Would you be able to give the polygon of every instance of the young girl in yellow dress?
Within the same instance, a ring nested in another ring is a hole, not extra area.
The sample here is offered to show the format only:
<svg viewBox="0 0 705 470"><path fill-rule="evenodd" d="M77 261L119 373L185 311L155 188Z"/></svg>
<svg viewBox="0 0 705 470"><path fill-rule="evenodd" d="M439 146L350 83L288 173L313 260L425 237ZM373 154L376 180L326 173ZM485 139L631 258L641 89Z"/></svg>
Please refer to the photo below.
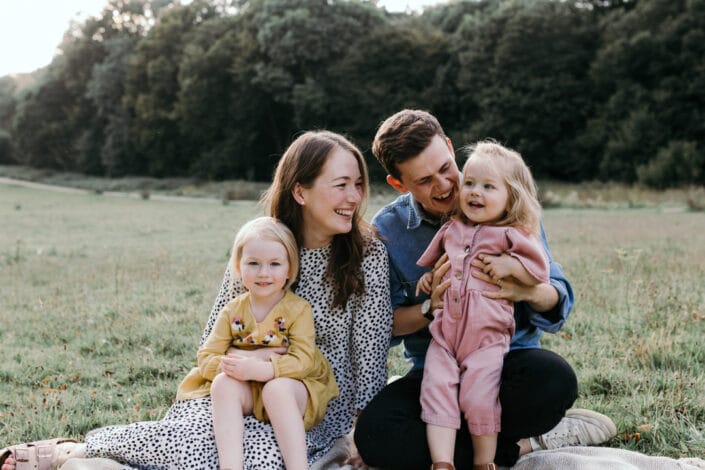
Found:
<svg viewBox="0 0 705 470"><path fill-rule="evenodd" d="M244 225L235 238L231 259L233 270L248 291L230 301L221 311L209 336L198 352L198 366L190 371L179 387L176 400L186 400L211 396L214 432L221 469L241 469L243 465L243 415L252 414L259 420L271 422L286 468L291 470L308 468L305 432L323 419L329 401L338 395L338 388L329 363L315 345L314 323L310 304L289 289L298 274L299 258L295 237L285 225L271 217L260 217ZM277 348L277 355L265 348Z"/></svg>

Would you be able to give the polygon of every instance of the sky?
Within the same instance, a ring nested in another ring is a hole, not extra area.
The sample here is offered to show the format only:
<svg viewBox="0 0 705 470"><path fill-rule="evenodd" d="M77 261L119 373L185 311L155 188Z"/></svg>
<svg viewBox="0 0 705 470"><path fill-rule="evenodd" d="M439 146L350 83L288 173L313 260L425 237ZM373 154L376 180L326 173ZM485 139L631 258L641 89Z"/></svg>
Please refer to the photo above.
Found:
<svg viewBox="0 0 705 470"><path fill-rule="evenodd" d="M72 19L80 21L90 16L97 15L108 0L0 0L0 77L10 74L30 72L50 63L59 44ZM414 10L437 3L442 0L379 0L378 4L390 11Z"/></svg>

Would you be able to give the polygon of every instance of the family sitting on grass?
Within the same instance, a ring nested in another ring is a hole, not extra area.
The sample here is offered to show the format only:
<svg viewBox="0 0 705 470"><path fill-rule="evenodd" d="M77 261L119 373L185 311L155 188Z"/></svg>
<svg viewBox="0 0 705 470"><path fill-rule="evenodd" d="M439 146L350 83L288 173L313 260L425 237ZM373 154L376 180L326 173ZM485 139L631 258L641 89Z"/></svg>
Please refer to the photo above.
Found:
<svg viewBox="0 0 705 470"><path fill-rule="evenodd" d="M573 289L549 251L531 176L519 154L494 142L481 142L471 148L461 176L452 145L434 116L421 110L402 110L382 123L373 142L373 153L388 174L386 182L403 194L376 214L370 227L363 218L369 191L367 168L361 152L343 136L325 130L302 133L283 154L263 203L269 217L257 219L240 229L198 351L198 366L182 381L176 400L162 420L104 427L87 433L84 444L65 438L12 446L0 452L1 470L37 468L244 469L354 468L411 469L493 469L513 466L542 451L604 443L616 434L615 424L606 416L589 410L571 408L578 395L576 375L564 359L538 345L542 332L558 332L573 307ZM413 368L402 378L387 384L387 348L402 341Z"/></svg>

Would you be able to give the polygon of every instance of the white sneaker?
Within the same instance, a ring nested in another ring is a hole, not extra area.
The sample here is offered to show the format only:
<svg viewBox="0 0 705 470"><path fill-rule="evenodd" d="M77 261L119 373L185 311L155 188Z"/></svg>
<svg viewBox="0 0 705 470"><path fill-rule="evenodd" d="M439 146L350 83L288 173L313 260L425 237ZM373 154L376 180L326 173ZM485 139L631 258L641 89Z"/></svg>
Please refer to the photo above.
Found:
<svg viewBox="0 0 705 470"><path fill-rule="evenodd" d="M546 433L536 438L541 449L554 449L569 446L583 446L600 444L607 441L616 435L616 427L613 421L607 416L597 412L585 409L574 408L567 411L565 417L552 429Z"/></svg>

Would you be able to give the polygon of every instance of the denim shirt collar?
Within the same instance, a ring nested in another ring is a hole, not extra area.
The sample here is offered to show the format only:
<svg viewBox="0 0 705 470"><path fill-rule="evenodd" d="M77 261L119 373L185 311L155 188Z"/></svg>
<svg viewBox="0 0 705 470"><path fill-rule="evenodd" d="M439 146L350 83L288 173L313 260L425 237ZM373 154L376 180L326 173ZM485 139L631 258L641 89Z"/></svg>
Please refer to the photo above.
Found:
<svg viewBox="0 0 705 470"><path fill-rule="evenodd" d="M443 221L441 217L434 216L426 212L411 194L408 192L409 204L409 215L407 225L407 229L413 229L418 228L423 220L432 225L440 226Z"/></svg>

